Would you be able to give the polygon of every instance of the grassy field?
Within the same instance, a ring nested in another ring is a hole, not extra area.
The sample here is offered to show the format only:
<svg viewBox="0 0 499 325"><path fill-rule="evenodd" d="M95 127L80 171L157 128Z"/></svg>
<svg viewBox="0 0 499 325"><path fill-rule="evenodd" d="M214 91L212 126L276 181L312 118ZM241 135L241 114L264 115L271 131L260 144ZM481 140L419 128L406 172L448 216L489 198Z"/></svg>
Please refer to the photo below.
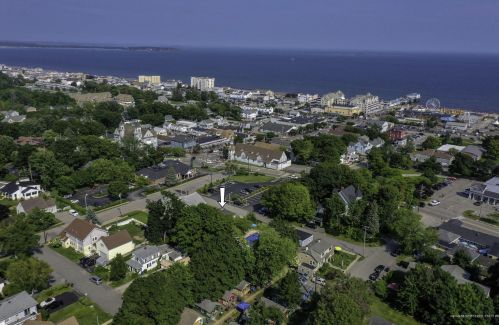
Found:
<svg viewBox="0 0 499 325"><path fill-rule="evenodd" d="M109 229L111 234L113 234L121 230L127 230L130 235L132 238L135 244L137 244L141 243L145 241L145 238L143 226L137 224L133 222L130 222L129 224L121 226L114 226Z"/></svg>
<svg viewBox="0 0 499 325"><path fill-rule="evenodd" d="M85 256L71 248L65 248L61 246L62 247L55 247L49 246L50 248L51 249L64 256L70 260L76 263L79 263L79 260Z"/></svg>
<svg viewBox="0 0 499 325"><path fill-rule="evenodd" d="M231 176L230 179L237 182L250 184L251 183L261 183L268 182L274 179L274 178L270 176L260 175L242 175L238 176Z"/></svg>
<svg viewBox="0 0 499 325"><path fill-rule="evenodd" d="M90 325L101 324L111 319L111 315L108 314L101 310L97 305L92 302L87 298L83 297L77 302L54 313L50 314L49 320L57 323L62 321L74 315L78 321L80 325Z"/></svg>
<svg viewBox="0 0 499 325"><path fill-rule="evenodd" d="M413 319L413 318L393 309L388 305L377 298L376 297L374 301L371 305L371 316L378 316L398 325L419 325L420 323Z"/></svg>
<svg viewBox="0 0 499 325"><path fill-rule="evenodd" d="M72 290L71 289L70 287L64 284L59 284L42 291L36 297L37 302L41 302L47 299L47 298L56 296L68 291Z"/></svg>
<svg viewBox="0 0 499 325"><path fill-rule="evenodd" d="M8 207L12 207L16 205L17 205L18 202L13 200L7 199L0 199L0 205L3 205Z"/></svg>
<svg viewBox="0 0 499 325"><path fill-rule="evenodd" d="M357 255L352 255L344 252L338 251L331 257L331 258L329 263L334 266L341 268L342 270L346 270L351 263L355 260L356 256Z"/></svg>
<svg viewBox="0 0 499 325"><path fill-rule="evenodd" d="M133 211L129 213L128 212L127 217L132 217L137 220L144 223L145 224L147 224L148 218L148 213L147 213L143 211Z"/></svg>

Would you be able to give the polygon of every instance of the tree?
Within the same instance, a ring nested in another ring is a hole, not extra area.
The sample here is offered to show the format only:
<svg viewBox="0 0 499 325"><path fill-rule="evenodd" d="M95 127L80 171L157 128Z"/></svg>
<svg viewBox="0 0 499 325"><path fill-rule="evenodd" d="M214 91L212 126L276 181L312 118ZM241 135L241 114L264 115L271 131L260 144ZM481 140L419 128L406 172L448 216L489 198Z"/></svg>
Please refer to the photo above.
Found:
<svg viewBox="0 0 499 325"><path fill-rule="evenodd" d="M0 221L5 220L3 219L8 219L10 215L10 210L7 206L0 204Z"/></svg>
<svg viewBox="0 0 499 325"><path fill-rule="evenodd" d="M404 209L400 209L395 212L395 220L391 228L392 232L400 243L402 249L405 254L412 254L416 251L422 252L426 247L433 245L437 240L437 235L435 231L431 229L426 229L420 221L420 216L410 210Z"/></svg>
<svg viewBox="0 0 499 325"><path fill-rule="evenodd" d="M76 187L76 186L75 182L73 178L69 176L61 176L55 180L54 185L58 192L58 193L62 195L71 194L75 191Z"/></svg>
<svg viewBox="0 0 499 325"><path fill-rule="evenodd" d="M274 218L282 218L291 221L309 221L314 217L315 211L314 203L311 199L308 189L304 185L292 183L285 183L273 186L262 195L262 204L269 209L269 215Z"/></svg>
<svg viewBox="0 0 499 325"><path fill-rule="evenodd" d="M294 271L289 271L286 275L280 282L278 288L278 296L281 301L285 302L287 306L292 307L299 305L302 300L301 285L299 281L298 274Z"/></svg>
<svg viewBox="0 0 499 325"><path fill-rule="evenodd" d="M468 267L471 263L471 259L469 255L466 250L462 249L460 249L456 251L452 259L452 262L457 265L458 265L464 269Z"/></svg>
<svg viewBox="0 0 499 325"><path fill-rule="evenodd" d="M251 277L254 283L260 285L264 285L270 281L282 271L284 267L294 259L296 248L296 244L291 241L290 239L281 237L274 229L270 228L260 232L260 236L258 241L254 246L254 253L255 261L254 266L251 272Z"/></svg>
<svg viewBox="0 0 499 325"><path fill-rule="evenodd" d="M192 294L192 289L194 285L192 274L189 267L178 264L174 264L164 272L155 272L149 276L136 279L128 288L124 293L122 306L114 318L112 323L118 325L137 324L152 325L156 324L175 325L179 322L181 313L186 306L195 303Z"/></svg>
<svg viewBox="0 0 499 325"><path fill-rule="evenodd" d="M349 278L341 278L334 282L328 282L322 290L316 309L313 311L311 324L315 325L352 324L362 324L364 319L369 313L369 302L371 298L371 292L365 283L359 279Z"/></svg>
<svg viewBox="0 0 499 325"><path fill-rule="evenodd" d="M258 325L277 324L281 324L284 320L284 316L282 312L278 309L273 307L266 307L263 303L259 302L253 305L252 305L249 311L249 320L248 325Z"/></svg>
<svg viewBox="0 0 499 325"><path fill-rule="evenodd" d="M7 291L11 294L25 290L28 292L43 290L49 286L49 281L52 270L48 264L35 258L31 258L20 259L10 263L6 271L6 276L9 280L8 289Z"/></svg>
<svg viewBox="0 0 499 325"><path fill-rule="evenodd" d="M185 206L184 204L174 193L166 192L162 192L163 198L157 201L148 201L147 208L149 211L149 215L147 223L147 228L145 235L148 240L153 243L163 243L168 241L170 236L173 232L177 222L180 217Z"/></svg>
<svg viewBox="0 0 499 325"><path fill-rule="evenodd" d="M14 219L14 221L7 226L0 229L0 252L10 255L23 256L31 255L33 251L38 245L40 238L36 233L35 228L25 217L19 216Z"/></svg>
<svg viewBox="0 0 499 325"><path fill-rule="evenodd" d="M438 148L441 144L441 142L440 138L435 137L431 136L428 136L426 140L422 143L422 147L425 149L434 149Z"/></svg>
<svg viewBox="0 0 499 325"><path fill-rule="evenodd" d="M39 150L32 154L29 160L31 167L39 176L41 181L44 186L49 187L53 186L56 179L62 176L66 175L70 173L70 168L60 161L56 159L52 151L45 149L37 149Z"/></svg>
<svg viewBox="0 0 499 325"><path fill-rule="evenodd" d="M121 198L127 194L129 189L128 188L128 184L123 181L114 181L110 183L107 190L109 195L113 198Z"/></svg>
<svg viewBox="0 0 499 325"><path fill-rule="evenodd" d="M485 138L482 143L482 145L486 151L486 156L493 160L495 160L499 159L499 135L494 135L496 136L491 136L485 137Z"/></svg>
<svg viewBox="0 0 499 325"><path fill-rule="evenodd" d="M453 174L467 177L472 176L476 173L476 163L470 155L459 153L457 153L454 158L454 159L449 167L449 172Z"/></svg>
<svg viewBox="0 0 499 325"><path fill-rule="evenodd" d="M165 179L165 185L170 186L174 186L178 181L177 177L177 173L174 168L172 164L168 169L167 172Z"/></svg>
<svg viewBox="0 0 499 325"><path fill-rule="evenodd" d="M337 228L340 224L340 217L346 212L345 208L345 204L337 192L331 195L331 197L326 199L324 204L325 212L323 223L325 228L329 231L333 229L336 224Z"/></svg>
<svg viewBox="0 0 499 325"><path fill-rule="evenodd" d="M280 219L272 219L270 223L269 222L269 226L275 229L278 234L282 237L288 238L292 240L293 242L298 243L298 236L295 228L288 221Z"/></svg>
<svg viewBox="0 0 499 325"><path fill-rule="evenodd" d="M291 144L292 149L294 154L295 154L300 161L304 162L308 162L313 152L314 148L314 146L311 140L294 140Z"/></svg>
<svg viewBox="0 0 499 325"><path fill-rule="evenodd" d="M125 278L127 273L127 265L125 260L121 254L117 254L110 264L110 280L113 281L118 281Z"/></svg>
<svg viewBox="0 0 499 325"><path fill-rule="evenodd" d="M380 228L378 205L375 201L369 203L367 209L365 210L366 212L365 221L366 231L369 237L369 238L373 238L377 236L379 234Z"/></svg>

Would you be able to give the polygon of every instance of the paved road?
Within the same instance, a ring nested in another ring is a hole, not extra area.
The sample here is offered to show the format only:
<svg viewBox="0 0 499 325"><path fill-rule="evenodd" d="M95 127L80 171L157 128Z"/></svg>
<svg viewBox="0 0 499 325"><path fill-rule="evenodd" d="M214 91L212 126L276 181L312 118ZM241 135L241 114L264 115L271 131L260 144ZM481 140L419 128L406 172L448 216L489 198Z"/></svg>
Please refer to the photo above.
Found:
<svg viewBox="0 0 499 325"><path fill-rule="evenodd" d="M46 262L54 269L53 275L57 282L62 282L66 281L74 284L74 289L84 295L86 294L90 299L96 303L105 311L111 314L116 314L120 307L122 302L122 295L114 289L103 284L101 285L96 285L89 281L90 274L71 261L47 247L43 247L39 252L35 254L37 258Z"/></svg>

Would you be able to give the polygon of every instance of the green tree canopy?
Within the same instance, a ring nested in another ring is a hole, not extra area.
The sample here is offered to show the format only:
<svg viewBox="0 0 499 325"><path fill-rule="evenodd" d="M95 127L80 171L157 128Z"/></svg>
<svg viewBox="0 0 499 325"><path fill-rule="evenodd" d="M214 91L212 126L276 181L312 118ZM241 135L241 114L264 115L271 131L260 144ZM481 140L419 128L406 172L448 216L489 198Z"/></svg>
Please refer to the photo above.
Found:
<svg viewBox="0 0 499 325"><path fill-rule="evenodd" d="M34 291L43 290L49 286L49 281L52 270L48 264L35 258L29 257L31 258L19 259L9 264L5 274L9 282L7 292L10 294L16 293L24 290L30 293Z"/></svg>
<svg viewBox="0 0 499 325"><path fill-rule="evenodd" d="M304 185L292 183L283 183L283 184L272 186L262 197L262 204L268 208L269 215L274 218L280 218L291 221L306 221L310 220L314 217L315 211L314 203L311 198L308 190Z"/></svg>

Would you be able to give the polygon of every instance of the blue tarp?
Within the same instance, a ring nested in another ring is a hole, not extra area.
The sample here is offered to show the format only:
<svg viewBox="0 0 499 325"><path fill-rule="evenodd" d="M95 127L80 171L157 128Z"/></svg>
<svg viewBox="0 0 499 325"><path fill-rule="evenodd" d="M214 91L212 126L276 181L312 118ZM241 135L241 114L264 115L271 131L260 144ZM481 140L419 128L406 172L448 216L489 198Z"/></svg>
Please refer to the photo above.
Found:
<svg viewBox="0 0 499 325"><path fill-rule="evenodd" d="M242 312L246 310L250 307L250 304L245 302L240 302L242 303L239 303L236 307L238 310Z"/></svg>
<svg viewBox="0 0 499 325"><path fill-rule="evenodd" d="M251 246L255 245L253 244L259 240L260 233L259 235L259 233L255 233L245 238L249 245Z"/></svg>

